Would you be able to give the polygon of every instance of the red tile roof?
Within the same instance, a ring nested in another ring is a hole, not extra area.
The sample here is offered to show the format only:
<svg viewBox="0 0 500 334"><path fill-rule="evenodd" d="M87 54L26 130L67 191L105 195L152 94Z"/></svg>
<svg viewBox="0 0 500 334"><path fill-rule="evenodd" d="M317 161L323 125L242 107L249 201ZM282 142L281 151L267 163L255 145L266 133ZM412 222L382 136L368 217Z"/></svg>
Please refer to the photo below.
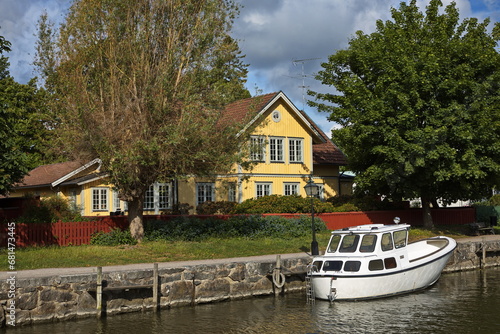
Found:
<svg viewBox="0 0 500 334"><path fill-rule="evenodd" d="M348 162L347 159L343 153L331 140L309 117L305 112L300 110L300 111L304 116L308 120L314 128L323 138L326 141L322 143L313 144L313 164L319 164L342 165L347 165Z"/></svg>
<svg viewBox="0 0 500 334"><path fill-rule="evenodd" d="M227 105L222 115L221 124L231 124L235 122L240 123L246 121L250 121L250 119L257 115L265 106L269 104L278 93L275 92L264 95L239 100Z"/></svg>
<svg viewBox="0 0 500 334"><path fill-rule="evenodd" d="M24 180L16 186L16 188L51 185L50 184L68 174L85 165L85 163L80 161L67 161L69 162L58 163L40 166L32 170L29 175L25 176Z"/></svg>

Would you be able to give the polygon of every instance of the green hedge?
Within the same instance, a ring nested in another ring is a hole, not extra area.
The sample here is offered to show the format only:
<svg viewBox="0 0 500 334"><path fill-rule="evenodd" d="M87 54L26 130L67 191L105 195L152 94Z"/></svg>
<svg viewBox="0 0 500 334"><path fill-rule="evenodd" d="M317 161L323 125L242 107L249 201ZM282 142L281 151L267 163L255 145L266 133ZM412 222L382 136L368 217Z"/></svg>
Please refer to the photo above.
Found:
<svg viewBox="0 0 500 334"><path fill-rule="evenodd" d="M311 211L311 199L298 196L298 195L285 196L279 195L270 195L246 200L239 204L233 209L232 213L237 214L252 214L275 213L302 213L309 214ZM314 199L314 208L316 213L333 212L336 211L332 203L322 202L318 199Z"/></svg>
<svg viewBox="0 0 500 334"><path fill-rule="evenodd" d="M238 237L249 238L274 237L275 238L287 238L305 236L311 234L311 218L307 216L303 216L290 219L278 216L242 215L236 215L225 220L214 218L201 219L194 217L180 217L167 221L147 221L145 225L145 240L192 241L200 241L211 237L224 238ZM325 223L320 219L315 219L315 230L318 232L326 230Z"/></svg>

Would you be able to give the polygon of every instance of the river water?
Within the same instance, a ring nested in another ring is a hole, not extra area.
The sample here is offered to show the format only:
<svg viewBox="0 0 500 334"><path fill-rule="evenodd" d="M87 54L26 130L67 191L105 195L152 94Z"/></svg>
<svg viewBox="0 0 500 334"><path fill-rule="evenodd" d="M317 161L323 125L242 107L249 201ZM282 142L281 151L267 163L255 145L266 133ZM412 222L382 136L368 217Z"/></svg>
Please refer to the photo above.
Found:
<svg viewBox="0 0 500 334"><path fill-rule="evenodd" d="M44 333L61 333L80 334L95 333L102 334L143 333L298 333L448 333L456 334L465 333L500 333L500 268L487 268L489 269L447 274L443 275L437 283L430 288L420 292L397 297L361 302L336 302L332 304L326 301L317 301L312 305L306 304L305 293L296 293L283 296L270 296L258 298L161 310L156 314L152 312L135 313L110 316L100 320L93 318L62 322L4 329L0 333L21 333L25 334Z"/></svg>

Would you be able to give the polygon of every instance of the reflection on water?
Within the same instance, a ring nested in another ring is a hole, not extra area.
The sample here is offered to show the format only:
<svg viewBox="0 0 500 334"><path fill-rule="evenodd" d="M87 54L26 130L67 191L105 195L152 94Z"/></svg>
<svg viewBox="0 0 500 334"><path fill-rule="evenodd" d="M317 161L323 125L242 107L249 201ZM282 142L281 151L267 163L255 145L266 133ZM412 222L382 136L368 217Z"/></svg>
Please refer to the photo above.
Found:
<svg viewBox="0 0 500 334"><path fill-rule="evenodd" d="M500 322L497 317L500 310L500 268L491 268L484 271L474 271L444 275L433 287L422 292L391 298L359 302L336 302L332 304L326 301L318 301L313 305L306 305L304 293L277 297L267 297L163 310L157 314L150 312L118 315L99 320L93 318L49 324L45 324L5 330L2 332L11 333L97 333L101 334L122 333L271 333L415 333L500 333Z"/></svg>

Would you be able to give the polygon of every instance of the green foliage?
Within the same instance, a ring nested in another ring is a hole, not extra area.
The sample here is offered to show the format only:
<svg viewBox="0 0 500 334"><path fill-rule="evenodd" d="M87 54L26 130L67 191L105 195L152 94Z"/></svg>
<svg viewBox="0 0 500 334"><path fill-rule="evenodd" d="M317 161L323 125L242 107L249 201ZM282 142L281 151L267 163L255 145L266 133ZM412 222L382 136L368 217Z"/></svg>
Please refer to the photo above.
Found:
<svg viewBox="0 0 500 334"><path fill-rule="evenodd" d="M169 215L185 215L189 214L189 211L194 208L187 203L174 203L171 209L164 210L162 214Z"/></svg>
<svg viewBox="0 0 500 334"><path fill-rule="evenodd" d="M297 195L286 196L278 195L270 195L257 198L248 199L241 203L240 203L234 208L233 213L238 214L252 214L275 213L311 213L311 199L302 197ZM318 199L313 199L315 213L333 212L334 210L333 206L329 203L322 202Z"/></svg>
<svg viewBox="0 0 500 334"><path fill-rule="evenodd" d="M234 208L237 204L236 202L222 201L213 202L211 201L208 201L201 203L197 206L196 211L197 214L205 215L222 214L230 214Z"/></svg>
<svg viewBox="0 0 500 334"><path fill-rule="evenodd" d="M31 202L25 209L22 216L21 216L16 220L21 223L45 223L62 221L65 222L71 222L82 221L87 220L82 217L79 210L71 206L68 200L59 196L52 196L47 198L42 199L39 203L35 201Z"/></svg>
<svg viewBox="0 0 500 334"><path fill-rule="evenodd" d="M106 246L129 245L134 245L138 243L131 235L130 230L122 230L118 228L113 228L110 232L106 233L101 231L96 233L92 235L90 244L93 245Z"/></svg>
<svg viewBox="0 0 500 334"><path fill-rule="evenodd" d="M419 10L416 0L401 3L399 9L392 9L392 20L377 21L375 33L367 34L360 31L349 41L349 47L330 56L317 77L323 84L336 88L327 94L310 92L317 100L309 104L329 114L329 119L340 124L340 128L332 131L332 138L348 157L351 169L356 173L357 188L372 195L386 195L394 199L420 197L425 208L432 199L439 198L449 201L484 197L500 175L500 56L496 48L500 35L489 33L489 19L481 22L474 18L460 20L457 6L453 2L443 10L441 0L431 0L424 13ZM495 32L500 28L497 22Z"/></svg>
<svg viewBox="0 0 500 334"><path fill-rule="evenodd" d="M500 194L496 194L491 197L489 201L489 205L494 206L500 206Z"/></svg>
<svg viewBox="0 0 500 334"><path fill-rule="evenodd" d="M43 90L37 90L34 79L27 84L20 84L14 81L8 70L9 65L8 58L2 55L3 51L10 51L10 43L0 36L0 157L0 194L6 194L16 182L20 182L25 175L41 161L42 141L48 130L43 125L41 113L44 109L43 100L44 95Z"/></svg>
<svg viewBox="0 0 500 334"><path fill-rule="evenodd" d="M311 234L311 218L307 216L302 216L298 218L290 219L278 216L243 215L239 216L234 216L226 220L219 219L215 218L201 219L194 217L180 217L167 221L147 221L145 228L145 239L151 241L155 240L184 241L200 241L211 237L222 238L240 237L249 238L272 237L281 238L305 236ZM315 219L315 228L318 232L327 230L324 223L321 219Z"/></svg>
<svg viewBox="0 0 500 334"><path fill-rule="evenodd" d="M401 209L405 208L403 202L394 202L387 199L381 200L379 196L359 195L342 195L341 197L337 196L327 199L327 202L331 203L335 207L334 211L337 212L362 211L385 210L390 210Z"/></svg>

